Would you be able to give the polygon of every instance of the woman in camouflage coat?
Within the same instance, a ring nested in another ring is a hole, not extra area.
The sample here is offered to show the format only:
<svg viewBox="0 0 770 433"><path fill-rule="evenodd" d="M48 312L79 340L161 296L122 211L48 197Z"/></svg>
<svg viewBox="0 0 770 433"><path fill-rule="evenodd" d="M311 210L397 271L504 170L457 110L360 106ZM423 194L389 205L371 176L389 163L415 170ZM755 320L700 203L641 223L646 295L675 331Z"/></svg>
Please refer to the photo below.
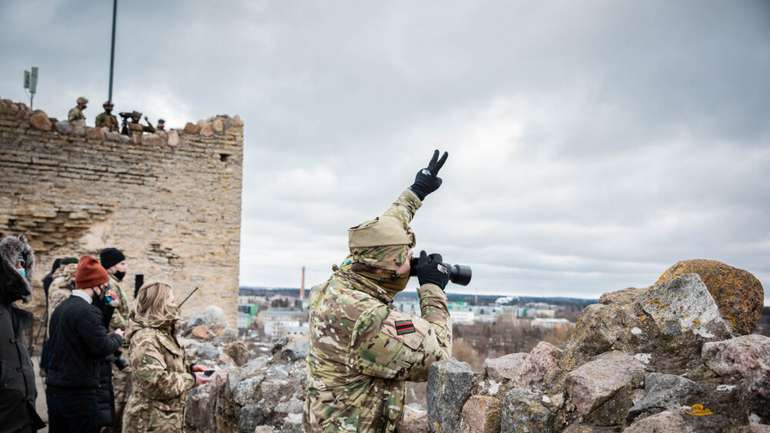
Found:
<svg viewBox="0 0 770 433"><path fill-rule="evenodd" d="M170 432L178 433L183 431L185 402L188 391L198 384L208 382L207 378L194 372L205 370L196 366L189 367L185 361L185 355L175 336L175 325L179 318L178 310L174 304L173 290L169 285L161 283L152 283L141 288L136 301L136 311L130 322L127 338L130 342L130 356L132 389L123 417L123 433Z"/></svg>

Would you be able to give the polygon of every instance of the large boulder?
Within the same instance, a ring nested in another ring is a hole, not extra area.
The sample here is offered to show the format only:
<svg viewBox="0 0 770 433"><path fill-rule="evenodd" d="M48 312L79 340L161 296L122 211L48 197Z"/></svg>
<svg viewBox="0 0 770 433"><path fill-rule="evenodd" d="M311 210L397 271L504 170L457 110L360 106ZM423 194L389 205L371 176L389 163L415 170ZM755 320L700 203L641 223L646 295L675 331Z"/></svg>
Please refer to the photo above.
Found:
<svg viewBox="0 0 770 433"><path fill-rule="evenodd" d="M451 359L433 363L429 370L427 392L428 419L430 431L436 433L455 433L459 431L462 408L470 396L475 384L474 374L470 366L466 363Z"/></svg>
<svg viewBox="0 0 770 433"><path fill-rule="evenodd" d="M532 349L526 358L518 379L520 386L527 386L552 383L560 372L559 362L562 355L562 350L547 342L541 341Z"/></svg>
<svg viewBox="0 0 770 433"><path fill-rule="evenodd" d="M705 343L702 350L702 359L709 368L720 376L739 375L748 381L751 392L757 392L766 398L770 398L770 338L761 335L751 334L753 335L742 336L722 341Z"/></svg>
<svg viewBox="0 0 770 433"><path fill-rule="evenodd" d="M183 133L186 134L197 134L200 132L201 128L199 125L188 122L183 129Z"/></svg>
<svg viewBox="0 0 770 433"><path fill-rule="evenodd" d="M696 259L678 262L665 271L658 279L656 284L663 284L677 277L687 274L694 273L698 274L716 303L722 316L730 325L734 331L740 334L749 334L754 330L761 317L764 300L764 292L761 282L753 275L747 271L739 269L715 260Z"/></svg>
<svg viewBox="0 0 770 433"><path fill-rule="evenodd" d="M46 131L50 131L53 129L53 125L46 113L40 110L35 110L29 118L29 122L32 127L36 129Z"/></svg>
<svg viewBox="0 0 770 433"><path fill-rule="evenodd" d="M545 341L541 341L528 353L515 353L485 360L484 367L485 375L488 380L500 382L508 381L509 386L526 388L531 386L541 388L545 384L551 384L561 371L559 364L562 352L559 348Z"/></svg>
<svg viewBox="0 0 770 433"><path fill-rule="evenodd" d="M245 343L241 341L235 341L225 346L224 351L233 361L239 367L245 365L249 360L250 354L247 347Z"/></svg>
<svg viewBox="0 0 770 433"><path fill-rule="evenodd" d="M640 420L623 430L624 433L694 433L693 428L687 424L683 415L675 411L665 411Z"/></svg>
<svg viewBox="0 0 770 433"><path fill-rule="evenodd" d="M526 353L512 353L496 358L490 358L485 360L484 367L487 377L498 381L505 380L509 380L518 381L524 369L528 354Z"/></svg>
<svg viewBox="0 0 770 433"><path fill-rule="evenodd" d="M501 431L508 433L549 433L553 432L553 414L551 410L543 404L543 395L538 392L526 389L518 388L513 388L506 393L502 403L501 424Z"/></svg>
<svg viewBox="0 0 770 433"><path fill-rule="evenodd" d="M567 405L573 412L575 416L589 420L598 425L606 425L621 424L624 420L633 403L633 390L641 385L644 375L644 366L632 356L623 352L613 351L604 354L572 371L566 376L565 385L567 396Z"/></svg>
<svg viewBox="0 0 770 433"><path fill-rule="evenodd" d="M689 273L668 280L664 283L658 284L642 295L640 302L642 309L655 323L659 331L666 337L675 337L688 334L694 334L699 337L707 339L722 338L729 336L729 329L721 317L717 306L703 282L697 274Z"/></svg>
<svg viewBox="0 0 770 433"><path fill-rule="evenodd" d="M56 131L60 133L61 134L68 134L72 133L73 129L72 127L68 121L59 121L54 124Z"/></svg>
<svg viewBox="0 0 770 433"><path fill-rule="evenodd" d="M641 399L635 402L634 406L630 409L628 419L635 419L639 414L658 412L666 410L676 410L685 404L688 397L700 390L700 386L695 382L681 376L668 374L656 373L650 373L645 376L644 383L645 394Z"/></svg>
<svg viewBox="0 0 770 433"><path fill-rule="evenodd" d="M565 370L571 370L597 355L610 351L617 350L627 352L647 352L644 347L649 345L651 338L655 333L654 327L651 321L642 321L643 316L636 302L637 298L625 297L618 297L607 303L594 304L587 306L577 320L573 335L560 361L560 367Z"/></svg>
<svg viewBox="0 0 770 433"><path fill-rule="evenodd" d="M463 407L462 414L462 420L460 430L461 433L500 433L501 407L500 400L494 397L479 395L475 395L470 397Z"/></svg>

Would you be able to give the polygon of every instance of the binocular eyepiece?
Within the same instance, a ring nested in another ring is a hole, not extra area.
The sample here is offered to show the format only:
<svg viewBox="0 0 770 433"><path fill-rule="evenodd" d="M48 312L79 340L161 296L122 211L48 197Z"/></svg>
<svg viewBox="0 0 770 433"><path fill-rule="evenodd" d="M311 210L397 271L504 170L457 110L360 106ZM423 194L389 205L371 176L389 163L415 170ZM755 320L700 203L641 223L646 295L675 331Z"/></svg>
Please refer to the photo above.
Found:
<svg viewBox="0 0 770 433"><path fill-rule="evenodd" d="M470 282L472 278L472 270L470 266L464 265L450 264L442 261L442 266L446 267L450 282L458 285L467 286ZM415 257L412 257L410 263L412 268L416 267L419 259Z"/></svg>

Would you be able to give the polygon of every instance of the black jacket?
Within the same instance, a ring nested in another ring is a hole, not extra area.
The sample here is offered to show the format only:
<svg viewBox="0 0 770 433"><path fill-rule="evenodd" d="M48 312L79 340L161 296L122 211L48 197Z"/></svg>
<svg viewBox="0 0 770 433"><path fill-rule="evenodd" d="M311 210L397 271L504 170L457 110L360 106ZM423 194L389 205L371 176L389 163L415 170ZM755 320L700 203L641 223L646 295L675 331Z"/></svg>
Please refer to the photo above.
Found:
<svg viewBox="0 0 770 433"><path fill-rule="evenodd" d="M50 336L45 348L46 368L47 372L46 383L49 387L102 390L109 379L104 377L106 371L110 371L108 357L122 345L122 338L115 334L108 334L103 322L102 311L77 296L71 296L53 311L50 324Z"/></svg>
<svg viewBox="0 0 770 433"><path fill-rule="evenodd" d="M36 429L44 426L34 409L36 396L35 380L33 367L26 347L22 341L22 331L31 321L31 314L7 304L0 303L0 433L12 432L20 429L25 426L32 425Z"/></svg>
<svg viewBox="0 0 770 433"><path fill-rule="evenodd" d="M37 396L33 366L23 336L32 323L32 314L14 307L12 303L29 294L29 283L24 280L5 257L0 257L0 433L13 432L31 425L35 430L45 425L35 411L35 400Z"/></svg>

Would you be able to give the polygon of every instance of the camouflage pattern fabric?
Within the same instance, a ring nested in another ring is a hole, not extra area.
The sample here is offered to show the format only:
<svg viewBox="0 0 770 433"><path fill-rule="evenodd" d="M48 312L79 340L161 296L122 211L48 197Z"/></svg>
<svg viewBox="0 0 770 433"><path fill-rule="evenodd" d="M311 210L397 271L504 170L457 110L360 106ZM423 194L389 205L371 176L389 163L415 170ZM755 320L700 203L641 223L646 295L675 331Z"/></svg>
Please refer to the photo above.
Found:
<svg viewBox="0 0 770 433"><path fill-rule="evenodd" d="M188 391L195 386L195 380L185 361L185 354L172 331L177 317L171 317L164 320L151 321L135 316L130 323L127 338L130 342L130 355L132 391L127 403L123 417L123 433L178 433L183 431L185 404Z"/></svg>
<svg viewBox="0 0 770 433"><path fill-rule="evenodd" d="M121 286L120 282L116 279L114 275L110 274L110 286L117 293L119 304L115 310L109 324L109 330L113 331L116 329L126 330L129 320L130 314L133 308L125 290ZM124 342L124 346L127 346L127 342Z"/></svg>
<svg viewBox="0 0 770 433"><path fill-rule="evenodd" d="M95 122L95 127L106 127L111 132L117 132L119 129L119 124L117 118L113 115L106 112L102 112L96 117Z"/></svg>
<svg viewBox="0 0 770 433"><path fill-rule="evenodd" d="M120 432L122 418L128 397L131 391L131 365L122 371L112 364L112 380L114 392L115 412L115 431ZM119 328L125 332L130 320L129 318L132 309L131 302L117 279L110 273L110 284L118 296L119 304L113 313L109 326L110 333ZM128 339L125 339L122 350L124 358L127 362L130 358Z"/></svg>
<svg viewBox="0 0 770 433"><path fill-rule="evenodd" d="M71 288L75 286L72 285L77 267L77 263L72 263L61 266L54 272L52 282L49 288L49 314L52 314L55 309L63 302L71 296Z"/></svg>
<svg viewBox="0 0 770 433"><path fill-rule="evenodd" d="M392 433L402 415L405 396L405 381L425 381L431 363L451 357L451 327L445 293L437 286L429 283L418 288L422 317L410 316L392 308L393 293L366 276L352 271L351 264L355 261L349 257L340 269L336 271L326 283L313 289L310 303L310 350L307 358L308 380L303 423L306 433L356 432L371 433L377 432ZM398 216L407 226L421 202L411 191L405 191L386 213ZM382 264L391 265L388 257Z"/></svg>
<svg viewBox="0 0 770 433"><path fill-rule="evenodd" d="M350 254L347 260L353 263L362 263L377 268L387 270L396 270L399 266L406 259L409 248L413 247L415 237L408 226L417 210L421 206L421 202L417 196L409 190L405 190L398 198L383 214L383 216L394 217L402 223L403 229L411 240L411 244L399 245L389 245L361 248L351 248Z"/></svg>
<svg viewBox="0 0 770 433"><path fill-rule="evenodd" d="M83 121L84 126L85 125L86 117L87 116L83 115L83 110L80 109L80 107L73 107L67 114L67 120L71 122Z"/></svg>

